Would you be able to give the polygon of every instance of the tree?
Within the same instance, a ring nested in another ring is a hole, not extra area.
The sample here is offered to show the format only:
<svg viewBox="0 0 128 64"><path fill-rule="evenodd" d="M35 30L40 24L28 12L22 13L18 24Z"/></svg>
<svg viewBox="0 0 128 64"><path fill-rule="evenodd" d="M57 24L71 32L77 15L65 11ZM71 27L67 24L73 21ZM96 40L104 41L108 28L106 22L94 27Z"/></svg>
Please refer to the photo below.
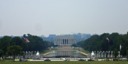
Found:
<svg viewBox="0 0 128 64"><path fill-rule="evenodd" d="M118 50L116 48L113 53L115 59L117 59L118 54Z"/></svg>
<svg viewBox="0 0 128 64"><path fill-rule="evenodd" d="M5 36L1 38L0 41L0 49L2 50L3 56L2 54L3 60L6 56L7 50L8 45L9 47L11 42L12 37L8 36Z"/></svg>
<svg viewBox="0 0 128 64"><path fill-rule="evenodd" d="M25 42L24 37L14 36L16 37L7 36L3 36L5 37L0 38L0 57L3 57L3 59L7 57L7 55L9 55L13 56L14 59L15 57L15 56L19 55L21 53L21 49L23 53L23 51L44 51L45 50L52 45L51 42L44 41L41 37L36 36L29 34L26 36L27 38L30 42Z"/></svg>
<svg viewBox="0 0 128 64"><path fill-rule="evenodd" d="M111 33L113 34L106 33L104 33L100 35L93 35L88 39L84 41L81 41L79 44L80 46L86 50L91 51L115 51L115 47L119 52L120 50L120 46L119 48L120 44L122 46L121 51L121 55L124 57L126 57L127 53L126 55L127 51L128 41L128 33L126 34L125 34ZM109 40L109 41L106 39L107 37Z"/></svg>
<svg viewBox="0 0 128 64"><path fill-rule="evenodd" d="M23 39L17 36L15 37L13 37L11 41L11 45L16 45L23 46L24 44L23 43Z"/></svg>
<svg viewBox="0 0 128 64"><path fill-rule="evenodd" d="M28 43L27 42L25 48L24 46L24 51L43 51L47 49L49 46L50 48L50 42L45 41L40 37L28 34L27 38L31 41Z"/></svg>
<svg viewBox="0 0 128 64"><path fill-rule="evenodd" d="M3 59L3 54L4 56L3 50L0 49L0 58Z"/></svg>
<svg viewBox="0 0 128 64"><path fill-rule="evenodd" d="M7 49L8 56L9 55L13 56L13 58L14 60L17 55L21 55L22 53L22 48L20 46L16 45L11 45L13 46L9 46Z"/></svg>

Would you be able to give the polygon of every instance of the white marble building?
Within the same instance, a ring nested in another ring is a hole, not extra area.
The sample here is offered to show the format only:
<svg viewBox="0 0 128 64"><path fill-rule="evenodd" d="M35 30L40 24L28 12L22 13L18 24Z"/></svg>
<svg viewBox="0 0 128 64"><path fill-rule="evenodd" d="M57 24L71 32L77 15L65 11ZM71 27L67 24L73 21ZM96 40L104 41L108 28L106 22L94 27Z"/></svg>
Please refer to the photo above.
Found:
<svg viewBox="0 0 128 64"><path fill-rule="evenodd" d="M59 45L57 46L63 45L61 46L66 45L72 46L70 45L76 44L77 41L76 40L73 36L69 35L62 35L64 36L59 35L61 36L56 36L56 38L54 40L54 45Z"/></svg>
<svg viewBox="0 0 128 64"><path fill-rule="evenodd" d="M77 42L76 40L73 36L67 35L60 36L62 35L58 36L54 39L54 45L57 45L58 47L56 51L56 56L61 56L70 57L74 55L73 53L75 52L75 51L71 45L78 43Z"/></svg>

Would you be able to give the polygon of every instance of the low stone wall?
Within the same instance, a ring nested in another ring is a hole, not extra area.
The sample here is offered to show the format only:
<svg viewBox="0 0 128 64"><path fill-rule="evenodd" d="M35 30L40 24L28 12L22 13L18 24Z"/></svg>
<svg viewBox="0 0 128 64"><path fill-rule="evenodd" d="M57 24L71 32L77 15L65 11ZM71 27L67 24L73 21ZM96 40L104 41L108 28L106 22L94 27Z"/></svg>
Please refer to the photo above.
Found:
<svg viewBox="0 0 128 64"><path fill-rule="evenodd" d="M53 61L79 61L81 59L87 61L91 58L42 58L38 60L34 59L36 60L32 59L28 61L44 61L48 59L48 60Z"/></svg>

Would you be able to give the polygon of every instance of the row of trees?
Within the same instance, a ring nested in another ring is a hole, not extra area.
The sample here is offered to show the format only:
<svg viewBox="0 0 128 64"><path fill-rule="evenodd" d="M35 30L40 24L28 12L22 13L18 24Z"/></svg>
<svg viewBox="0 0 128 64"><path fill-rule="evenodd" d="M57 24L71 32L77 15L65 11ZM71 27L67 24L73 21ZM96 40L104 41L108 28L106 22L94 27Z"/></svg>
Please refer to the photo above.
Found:
<svg viewBox="0 0 128 64"><path fill-rule="evenodd" d="M36 36L29 34L28 33L27 37L22 37L17 36L13 37L9 36L5 36L1 38L0 39L0 57L5 58L8 56L11 56L9 55L13 56L14 59L16 55L23 54L23 51L42 51L46 50L50 45L51 47L51 43L43 40L41 37ZM26 42L25 39L26 38L30 41L28 42Z"/></svg>
<svg viewBox="0 0 128 64"><path fill-rule="evenodd" d="M86 50L91 51L121 51L121 55L123 56L127 56L128 54L128 33L126 34L112 33L113 34L106 33L104 33L100 35L94 35L92 36L88 39L84 41L81 41L79 44L80 46Z"/></svg>

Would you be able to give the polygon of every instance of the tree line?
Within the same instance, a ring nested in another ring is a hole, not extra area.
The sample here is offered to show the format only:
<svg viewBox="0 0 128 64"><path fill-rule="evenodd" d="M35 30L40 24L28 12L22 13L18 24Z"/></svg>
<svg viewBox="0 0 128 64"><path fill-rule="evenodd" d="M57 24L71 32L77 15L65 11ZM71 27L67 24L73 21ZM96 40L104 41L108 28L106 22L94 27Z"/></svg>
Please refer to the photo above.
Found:
<svg viewBox="0 0 128 64"><path fill-rule="evenodd" d="M126 57L127 55L128 57L128 33L126 34L112 33L113 34L106 33L104 33L100 35L93 35L88 39L80 42L77 44L86 50L91 51L89 52L94 51L121 51L120 55L121 53L121 55Z"/></svg>
<svg viewBox="0 0 128 64"><path fill-rule="evenodd" d="M52 44L52 43L45 41L40 37L29 34L28 33L26 37L23 37L24 36L26 35L23 35L22 37L18 36L4 36L1 38L0 39L0 56L2 59L7 57L8 56L13 56L14 59L16 55L23 54L23 51L43 51L47 49L48 49L48 46L49 48ZM25 39L26 38L30 41L28 42L26 42Z"/></svg>

